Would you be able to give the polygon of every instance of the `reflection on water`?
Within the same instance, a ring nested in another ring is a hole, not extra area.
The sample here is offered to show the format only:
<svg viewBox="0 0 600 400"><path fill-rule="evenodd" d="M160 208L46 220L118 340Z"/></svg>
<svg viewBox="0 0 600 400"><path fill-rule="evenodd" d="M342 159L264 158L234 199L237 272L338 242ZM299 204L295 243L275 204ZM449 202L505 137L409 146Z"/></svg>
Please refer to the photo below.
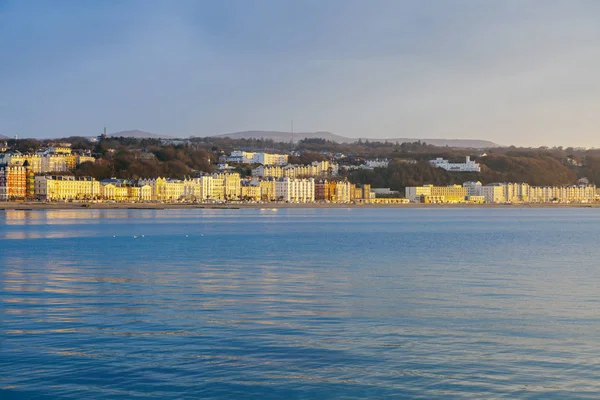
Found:
<svg viewBox="0 0 600 400"><path fill-rule="evenodd" d="M15 398L113 398L117 397L204 398L521 398L595 398L599 389L600 324L597 315L599 277L595 239L600 231L600 215L591 210L352 210L350 219L346 210L187 210L183 211L79 210L70 213L25 211L0 220L0 238L17 238L22 240L0 240L0 371L0 388ZM10 224L16 220L36 223Z"/></svg>

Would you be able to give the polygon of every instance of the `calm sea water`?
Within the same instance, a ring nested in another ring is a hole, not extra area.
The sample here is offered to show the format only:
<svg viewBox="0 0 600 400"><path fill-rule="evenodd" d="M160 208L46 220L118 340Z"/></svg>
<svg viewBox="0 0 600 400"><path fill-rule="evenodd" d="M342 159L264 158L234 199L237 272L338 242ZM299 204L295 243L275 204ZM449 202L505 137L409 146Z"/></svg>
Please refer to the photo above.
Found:
<svg viewBox="0 0 600 400"><path fill-rule="evenodd" d="M600 386L600 209L296 209L292 210L120 210L0 211L0 398L78 399L151 398L301 399L410 398L599 398Z"/></svg>

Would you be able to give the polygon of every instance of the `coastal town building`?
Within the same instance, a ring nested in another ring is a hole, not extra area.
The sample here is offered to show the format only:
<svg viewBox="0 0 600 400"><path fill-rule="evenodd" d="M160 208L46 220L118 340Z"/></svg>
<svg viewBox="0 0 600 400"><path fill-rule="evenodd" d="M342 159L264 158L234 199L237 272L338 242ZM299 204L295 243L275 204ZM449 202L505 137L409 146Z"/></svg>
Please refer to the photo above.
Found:
<svg viewBox="0 0 600 400"><path fill-rule="evenodd" d="M340 167L346 170L356 170L365 169L372 170L376 168L388 168L390 161L389 159L381 159L377 159L365 160L363 164L359 165L344 165Z"/></svg>
<svg viewBox="0 0 600 400"><path fill-rule="evenodd" d="M70 148L64 147L50 147L44 151L35 153L30 153L24 154L17 151L6 152L0 154L0 164L6 164L23 165L27 162L35 174L63 172L67 172L75 169L78 164L85 162L95 162L95 158L88 154L73 154Z"/></svg>
<svg viewBox="0 0 600 400"><path fill-rule="evenodd" d="M315 201L321 201L337 203L348 203L354 201L366 202L371 199L371 188L368 184L358 187L354 184L347 181L341 181L320 179L320 180L315 181Z"/></svg>
<svg viewBox="0 0 600 400"><path fill-rule="evenodd" d="M484 198L486 203L505 203L506 201L505 188L504 184L494 183L493 184L489 184L482 186L482 190L481 194Z"/></svg>
<svg viewBox="0 0 600 400"><path fill-rule="evenodd" d="M101 189L101 193L100 198L105 200L145 202L152 200L152 187L132 180L128 180L111 178L100 181Z"/></svg>
<svg viewBox="0 0 600 400"><path fill-rule="evenodd" d="M223 184L223 190L224 200L239 200L241 192L241 188L240 175L237 173L220 173L213 175L213 180L222 180Z"/></svg>
<svg viewBox="0 0 600 400"><path fill-rule="evenodd" d="M462 186L467 189L467 196L482 196L482 186L483 186L481 182L477 181L478 182L464 182Z"/></svg>
<svg viewBox="0 0 600 400"><path fill-rule="evenodd" d="M251 185L250 181L244 181L241 186L241 190L240 199L247 201L260 201L262 197L261 188L260 186Z"/></svg>
<svg viewBox="0 0 600 400"><path fill-rule="evenodd" d="M387 159L375 159L373 160L366 160L364 165L363 166L364 169L386 168L388 167L390 161Z"/></svg>
<svg viewBox="0 0 600 400"><path fill-rule="evenodd" d="M425 186L407 187L405 189L405 196L409 201L414 202L421 202L424 196L431 196L431 185L423 185Z"/></svg>
<svg viewBox="0 0 600 400"><path fill-rule="evenodd" d="M32 179L32 174L28 173L27 162L26 165L8 165L0 168L0 201L19 200L23 200L31 196L28 196L28 178Z"/></svg>
<svg viewBox="0 0 600 400"><path fill-rule="evenodd" d="M469 156L466 156L465 163L453 163L449 161L439 157L434 160L430 160L430 164L435 167L445 169L443 170L454 172L480 172L481 169L479 164L471 160Z"/></svg>
<svg viewBox="0 0 600 400"><path fill-rule="evenodd" d="M266 177L281 178L285 177L294 178L306 178L310 177L314 178L325 177L332 177L337 176L339 172L339 168L338 164L327 161L315 161L308 165L296 165L292 164L284 166L260 166L252 170L252 176L261 177Z"/></svg>
<svg viewBox="0 0 600 400"><path fill-rule="evenodd" d="M460 185L441 186L423 185L424 186L412 187L405 187L405 197L412 202L437 203L458 203L465 202L468 194L468 189Z"/></svg>
<svg viewBox="0 0 600 400"><path fill-rule="evenodd" d="M287 202L300 203L315 202L315 184L313 178L303 179L285 177L277 180L276 183L276 196L278 200Z"/></svg>
<svg viewBox="0 0 600 400"><path fill-rule="evenodd" d="M273 201L277 200L276 186L276 182L277 182L275 178L269 178L259 179L255 177L251 179L251 185L258 185L261 190L261 201Z"/></svg>
<svg viewBox="0 0 600 400"><path fill-rule="evenodd" d="M240 150L231 152L230 156L226 158L226 161L229 162L247 164L278 165L286 165L288 162L288 155L282 154L275 154L260 152L254 152L238 151Z"/></svg>
<svg viewBox="0 0 600 400"><path fill-rule="evenodd" d="M34 188L35 196L42 200L54 201L61 200L87 200L98 199L102 197L102 192L100 182L90 177L60 176L36 176L34 182Z"/></svg>

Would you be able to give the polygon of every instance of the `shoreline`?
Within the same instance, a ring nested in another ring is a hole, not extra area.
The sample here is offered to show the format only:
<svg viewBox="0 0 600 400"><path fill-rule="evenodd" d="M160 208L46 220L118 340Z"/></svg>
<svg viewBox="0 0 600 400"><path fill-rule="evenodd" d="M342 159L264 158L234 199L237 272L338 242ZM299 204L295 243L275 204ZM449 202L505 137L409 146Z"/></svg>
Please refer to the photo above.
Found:
<svg viewBox="0 0 600 400"><path fill-rule="evenodd" d="M398 204L372 204L318 203L238 203L209 204L153 203L72 203L54 202L50 203L28 202L0 202L0 211L9 210L27 211L32 210L72 210L77 209L86 210L97 209L104 210L109 209L120 210L134 209L143 210L186 209L313 209L317 208L328 209L352 208L363 209L394 208L399 209L426 208L431 209L454 208L467 209L472 208L476 209L493 208L518 208L522 209L531 208L600 208L600 203L545 203L503 204L428 204L420 203Z"/></svg>

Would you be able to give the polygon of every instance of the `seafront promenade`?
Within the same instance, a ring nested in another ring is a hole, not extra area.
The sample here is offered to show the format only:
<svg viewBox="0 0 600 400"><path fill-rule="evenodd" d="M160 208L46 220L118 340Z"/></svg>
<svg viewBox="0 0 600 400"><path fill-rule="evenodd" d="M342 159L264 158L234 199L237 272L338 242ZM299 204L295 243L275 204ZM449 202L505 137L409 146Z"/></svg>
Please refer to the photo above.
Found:
<svg viewBox="0 0 600 400"><path fill-rule="evenodd" d="M433 204L417 203L395 204L315 203L218 203L213 204L205 203L96 203L74 202L0 202L0 211L7 210L35 210L84 209L145 209L149 210L158 209L275 209L312 209L319 208L328 209L351 208L402 208L406 209L413 208L429 208L433 209L450 208L457 208L461 209L470 208L480 209L485 208L599 208L600 203L524 203L502 204L468 204L464 203L452 204Z"/></svg>

